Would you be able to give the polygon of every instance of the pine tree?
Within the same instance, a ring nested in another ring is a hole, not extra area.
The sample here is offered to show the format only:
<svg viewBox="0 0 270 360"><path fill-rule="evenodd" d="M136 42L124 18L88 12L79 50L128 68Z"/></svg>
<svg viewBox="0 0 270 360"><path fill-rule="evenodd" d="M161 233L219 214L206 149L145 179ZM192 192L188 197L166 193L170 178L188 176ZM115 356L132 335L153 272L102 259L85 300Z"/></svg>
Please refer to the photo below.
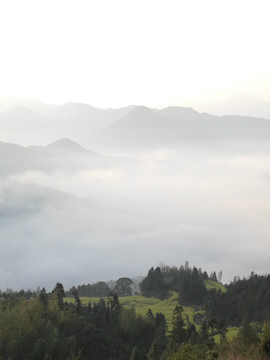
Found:
<svg viewBox="0 0 270 360"><path fill-rule="evenodd" d="M182 344L185 340L186 336L186 331L184 328L185 325L182 314L183 312L183 308L180 306L176 306L173 313L172 326L171 336L173 343L174 343L178 345Z"/></svg>

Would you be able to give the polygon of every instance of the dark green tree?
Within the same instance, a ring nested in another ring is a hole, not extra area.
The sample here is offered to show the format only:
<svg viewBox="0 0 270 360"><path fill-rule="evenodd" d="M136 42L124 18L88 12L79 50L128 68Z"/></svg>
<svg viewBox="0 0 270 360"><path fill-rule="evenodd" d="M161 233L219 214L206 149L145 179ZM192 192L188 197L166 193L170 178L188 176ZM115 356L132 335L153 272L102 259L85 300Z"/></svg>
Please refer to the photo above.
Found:
<svg viewBox="0 0 270 360"><path fill-rule="evenodd" d="M52 292L53 293L55 293L57 297L58 301L58 305L60 310L62 310L64 306L64 304L63 300L65 296L65 293L63 285L61 283L57 282Z"/></svg>
<svg viewBox="0 0 270 360"><path fill-rule="evenodd" d="M130 296L132 295L132 291L131 286L133 282L130 278L123 277L118 279L115 286L114 287L113 292L117 293L117 294L119 297Z"/></svg>
<svg viewBox="0 0 270 360"><path fill-rule="evenodd" d="M182 306L176 306L173 313L172 324L171 337L173 344L180 345L185 342L186 338L186 331L184 327L185 325L183 318L183 310Z"/></svg>
<svg viewBox="0 0 270 360"><path fill-rule="evenodd" d="M44 307L44 309L46 309L48 304L49 298L49 296L46 291L44 287L43 287L39 293L39 298Z"/></svg>
<svg viewBox="0 0 270 360"><path fill-rule="evenodd" d="M75 302L76 309L79 314L81 311L81 303L78 293L77 289L74 286L72 289L72 294L74 298Z"/></svg>
<svg viewBox="0 0 270 360"><path fill-rule="evenodd" d="M148 319L154 321L154 316L151 309L149 308L147 311L146 315Z"/></svg>

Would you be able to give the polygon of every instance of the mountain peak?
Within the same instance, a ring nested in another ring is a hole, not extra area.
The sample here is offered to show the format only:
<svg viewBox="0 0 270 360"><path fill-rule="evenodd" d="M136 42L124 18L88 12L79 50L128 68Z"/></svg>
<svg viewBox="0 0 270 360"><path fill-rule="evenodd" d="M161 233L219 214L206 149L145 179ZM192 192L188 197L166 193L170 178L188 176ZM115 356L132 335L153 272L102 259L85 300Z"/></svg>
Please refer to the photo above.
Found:
<svg viewBox="0 0 270 360"><path fill-rule="evenodd" d="M194 115L199 113L191 107L184 107L174 106L170 106L160 110L160 111L164 113L177 113L179 115L188 115L186 114Z"/></svg>
<svg viewBox="0 0 270 360"><path fill-rule="evenodd" d="M83 152L87 151L87 150L77 143L69 139L65 138L61 139L60 139L46 146L47 150L48 149L59 151L61 151L68 152L66 151L77 152Z"/></svg>
<svg viewBox="0 0 270 360"><path fill-rule="evenodd" d="M153 119L162 115L158 115L156 112L149 108L145 106L139 106L127 113L122 119L135 119L138 121L144 119Z"/></svg>
<svg viewBox="0 0 270 360"><path fill-rule="evenodd" d="M131 111L138 114L139 113L148 113L152 112L152 109L149 108L143 105L139 105L141 106L138 106Z"/></svg>

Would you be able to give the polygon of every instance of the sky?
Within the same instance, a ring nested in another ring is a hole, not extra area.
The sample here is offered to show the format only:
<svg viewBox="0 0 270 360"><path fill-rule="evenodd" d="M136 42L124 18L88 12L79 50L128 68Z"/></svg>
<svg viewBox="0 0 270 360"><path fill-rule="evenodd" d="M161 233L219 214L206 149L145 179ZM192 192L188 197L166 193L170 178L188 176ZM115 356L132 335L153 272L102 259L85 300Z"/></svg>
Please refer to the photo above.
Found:
<svg viewBox="0 0 270 360"><path fill-rule="evenodd" d="M0 94L30 97L46 102L60 104L69 101L88 103L101 108L126 106L132 104L159 107L188 104L194 101L214 102L237 93L248 93L269 102L270 61L269 40L270 25L269 20L269 1L195 0L188 1L132 0L102 0L98 1L80 0L75 1L67 0L11 0L0 2Z"/></svg>

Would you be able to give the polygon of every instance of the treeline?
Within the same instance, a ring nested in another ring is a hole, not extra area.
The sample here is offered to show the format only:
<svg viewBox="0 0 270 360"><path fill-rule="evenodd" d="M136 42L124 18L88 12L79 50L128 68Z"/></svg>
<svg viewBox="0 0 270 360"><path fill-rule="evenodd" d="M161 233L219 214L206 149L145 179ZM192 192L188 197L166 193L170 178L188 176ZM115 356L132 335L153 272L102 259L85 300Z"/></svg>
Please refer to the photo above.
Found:
<svg viewBox="0 0 270 360"><path fill-rule="evenodd" d="M221 328L212 324L212 329L206 322L198 332L193 324L185 324L183 317L183 309L180 305L175 308L172 323L172 330L168 332L165 316L161 313L153 314L150 308L145 317L137 316L134 308L128 309L120 305L117 294L113 293L93 304L89 302L87 306L82 306L77 290L73 289L74 304L65 302L65 293L62 283L57 283L52 292L48 294L45 289L36 292L29 298L22 296L2 297L0 303L0 360L79 360L160 360L173 359L179 348L187 344L195 351L200 352L200 360L207 359L215 353L213 335L219 333Z"/></svg>
<svg viewBox="0 0 270 360"><path fill-rule="evenodd" d="M132 294L132 290L131 286L133 282L130 278L124 277L122 277L117 280L112 288L109 287L108 284L103 281L100 281L96 283L92 284L74 286L69 290L66 293L67 296L71 296L75 289L80 297L107 297L109 293L113 292L118 294L118 296L131 296Z"/></svg>
<svg viewBox="0 0 270 360"><path fill-rule="evenodd" d="M197 349L200 345L200 354L205 356L214 353L213 333L219 333L218 325L209 332L210 327L205 323L198 333L193 323L186 325L183 319L183 309L180 305L175 308L172 323L172 330L168 332L165 316L161 313L153 314L150 308L145 317L137 316L134 308L128 309L120 305L117 294L113 293L96 303L89 302L87 306L82 306L77 290L73 289L74 304L65 302L65 292L62 284L57 283L52 292L48 293L43 289L34 293L27 299L22 292L1 298L0 305L0 359L5 360L43 359L48 360L52 359L61 360L92 359L107 360L120 359L127 360L154 360L169 359L177 352L179 347L187 343Z"/></svg>
<svg viewBox="0 0 270 360"><path fill-rule="evenodd" d="M116 294L111 294L107 297L94 304L89 303L88 306L82 306L77 291L73 292L74 304L65 302L65 293L62 284L57 283L52 292L48 293L43 289L30 298L22 296L2 297L0 301L0 360L49 359L63 360L72 359L90 360L129 359L132 353L136 353L137 359L145 359L154 339L163 337L164 342L165 332L159 328L166 329L166 321L161 315L157 315L153 320L148 317L144 319L136 314L134 309L126 309L120 305Z"/></svg>
<svg viewBox="0 0 270 360"><path fill-rule="evenodd" d="M240 359L268 359L270 347L270 324L250 324L244 321L237 337L231 343L226 340L227 327L219 320L204 321L197 329L192 322L185 323L183 315L183 308L179 305L174 308L171 330L168 331L166 319L162 313L153 314L150 308L145 317L137 316L134 308L128 309L120 305L117 294L112 293L107 297L94 304L82 305L76 289L73 289L74 303L66 303L64 289L61 283L57 283L52 292L47 293L44 288L28 299L22 296L2 298L0 302L0 360L133 360L179 360ZM215 336L220 336L220 344L215 344Z"/></svg>
<svg viewBox="0 0 270 360"><path fill-rule="evenodd" d="M175 360L244 359L249 360L270 359L270 275L260 276L253 273L246 279L235 278L226 288L226 293L215 289L207 290L205 285L209 279L216 282L222 277L220 272L217 277L215 271L209 275L196 267L190 268L187 264L179 268L165 266L150 269L146 277L140 285L143 295L165 297L173 290L178 292L181 304L192 304L206 312L199 325L195 326L193 319L185 319L181 305L175 307L169 332L166 319L163 313L154 314L150 308L144 317L137 315L134 308L129 309L120 305L118 295L131 293L132 280L128 278L120 278L113 286L119 292L109 292L96 303L81 304L79 290L83 293L83 287L74 287L67 292L74 298L73 302L66 302L66 294L62 284L58 282L50 293L43 289L35 291L13 291L9 289L0 293L0 360L97 360ZM238 335L229 342L226 335L230 325L241 325ZM95 291L108 290L105 283L100 282ZM219 343L214 342L218 336Z"/></svg>
<svg viewBox="0 0 270 360"><path fill-rule="evenodd" d="M154 296L163 299L170 296L170 291L176 291L179 295L180 303L184 305L196 305L201 304L207 292L205 284L205 280L211 280L215 282L221 281L222 275L222 271L216 274L215 270L209 274L207 272L195 267L190 268L188 262L182 265L178 268L174 266L170 267L165 265L154 269L152 266L147 275L139 285L140 293L145 296ZM93 284L86 284L74 286L66 292L67 296L72 296L73 289L75 288L79 296L84 297L106 297L110 292L114 292L118 294L118 296L130 296L135 294L133 280L126 277L121 277L115 282L110 282L110 286L105 281L100 281Z"/></svg>
<svg viewBox="0 0 270 360"><path fill-rule="evenodd" d="M249 322L257 322L270 321L270 275L257 275L252 272L248 278L241 279L237 277L229 284L225 286L226 291L222 292L215 288L207 290L208 279L217 284L221 279L222 273L211 272L210 274L196 267L191 268L187 263L179 267L160 266L155 269L153 267L149 270L147 275L140 284L140 291L142 295L149 297L153 296L163 299L169 297L172 291L177 291L180 305L194 306L198 309L204 310L207 319L215 319L224 323L228 326L239 326L245 318ZM131 279L123 276L113 283L112 290L107 283L101 281L94 284L82 285L72 288L66 292L66 296L72 297L75 291L80 297L94 297L103 298L108 296L111 292L115 293L119 296L130 296L133 294L132 287L133 283ZM14 300L36 298L40 291L23 290L15 291L8 289L4 292L0 291L0 298Z"/></svg>
<svg viewBox="0 0 270 360"><path fill-rule="evenodd" d="M92 284L87 284L79 285L75 288L80 296L83 297L107 297L111 290L107 284L107 283L103 281L99 281L99 282ZM73 287L68 291L66 293L67 296L72 296L72 292L74 291L74 287Z"/></svg>
<svg viewBox="0 0 270 360"><path fill-rule="evenodd" d="M208 291L206 286L208 279L217 282L221 275L217 276L214 271L210 274L195 267L191 268L186 264L185 266L175 267L164 266L150 269L147 275L140 285L142 295L147 296L153 296L161 298L165 298L169 296L171 291L176 291L179 296L179 304L191 306L197 305L206 312L206 317L209 319L215 318L217 321L221 321L228 326L240 326L244 318L249 322L257 322L261 324L265 321L270 321L270 275L258 275L253 273L247 278L240 279L238 276L229 284L225 286L226 292L213 288Z"/></svg>
<svg viewBox="0 0 270 360"><path fill-rule="evenodd" d="M186 264L178 268L174 266L172 267L167 266L157 267L155 270L153 267L149 270L147 275L140 285L141 294L148 297L150 296L154 296L162 299L170 296L170 291L176 291L179 295L179 302L184 305L202 305L207 293L207 291L205 283L207 280L218 281L216 272L212 272L209 276L205 270L204 272L199 268L198 270L196 267L190 268L187 262Z"/></svg>
<svg viewBox="0 0 270 360"><path fill-rule="evenodd" d="M226 286L226 292L222 293L218 291L214 290L209 291L205 300L205 308L209 317L214 317L225 322L228 325L240 325L245 318L248 322L252 322L256 321L260 323L264 321L270 321L270 275L257 275L252 272L249 278L244 278L242 279L235 277L233 282Z"/></svg>

